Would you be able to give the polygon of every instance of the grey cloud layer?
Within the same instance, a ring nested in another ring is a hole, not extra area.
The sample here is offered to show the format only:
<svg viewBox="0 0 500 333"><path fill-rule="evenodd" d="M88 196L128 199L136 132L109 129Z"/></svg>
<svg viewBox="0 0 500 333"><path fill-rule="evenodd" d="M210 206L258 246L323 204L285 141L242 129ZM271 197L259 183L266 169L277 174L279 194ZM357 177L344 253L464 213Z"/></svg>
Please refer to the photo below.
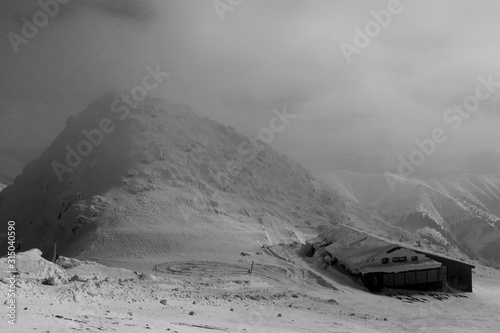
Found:
<svg viewBox="0 0 500 333"><path fill-rule="evenodd" d="M400 1L404 9L361 54L355 55L352 64L347 64L339 47L341 41L352 43L355 26L361 27L372 18L370 12L386 8L388 1L302 1L296 0L244 1L221 22L210 1L142 1L127 1L124 7L117 1L78 1L79 5L69 8L68 18L50 26L17 57L1 48L2 93L11 100L28 99L34 103L53 103L61 112L52 112L51 117L77 112L94 97L111 88L127 89L137 83L145 66L159 63L172 74L168 84L158 93L173 101L189 104L198 112L232 125L247 134L255 134L270 120L272 108L286 105L299 118L273 142L280 149L295 154L341 151L404 152L416 138L426 137L433 127L441 125L443 112L471 93L479 75L496 74L500 81L500 65L497 58L500 50L500 5L493 1ZM478 150L490 149L499 140L497 103L493 97L452 137L443 149ZM25 9L8 11L10 26ZM492 132L485 133L485 123ZM0 112L13 112L4 108Z"/></svg>

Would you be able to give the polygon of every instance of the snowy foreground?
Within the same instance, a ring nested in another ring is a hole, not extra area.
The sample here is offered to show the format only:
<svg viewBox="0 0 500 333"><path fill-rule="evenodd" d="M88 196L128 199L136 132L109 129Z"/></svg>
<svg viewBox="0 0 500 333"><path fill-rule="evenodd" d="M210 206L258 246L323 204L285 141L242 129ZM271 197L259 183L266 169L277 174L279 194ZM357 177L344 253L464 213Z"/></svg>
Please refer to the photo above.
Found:
<svg viewBox="0 0 500 333"><path fill-rule="evenodd" d="M474 271L474 292L461 294L394 291L386 291L382 294L372 294L365 291L338 272L316 268L313 264L295 255L296 247L287 245L265 248L257 253L244 253L232 263L212 262L169 262L156 267L155 275L136 273L125 269L108 267L94 263L65 259L58 262L64 269L40 258L36 250L18 258L20 275L17 284L18 319L15 327L7 324L7 319L3 316L2 332L204 332L210 333L223 332L404 332L497 332L500 325L500 272L480 265ZM0 300L4 305L7 299L8 285L2 277ZM246 273L252 261L256 263L251 276ZM51 285L41 284L49 276L55 277ZM4 272L5 258L0 264Z"/></svg>

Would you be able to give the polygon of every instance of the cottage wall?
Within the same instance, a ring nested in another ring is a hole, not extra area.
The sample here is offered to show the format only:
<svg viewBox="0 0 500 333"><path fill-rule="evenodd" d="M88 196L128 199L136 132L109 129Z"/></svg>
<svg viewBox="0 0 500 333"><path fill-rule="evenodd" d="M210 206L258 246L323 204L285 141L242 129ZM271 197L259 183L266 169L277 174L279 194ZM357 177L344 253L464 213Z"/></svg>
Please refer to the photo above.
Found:
<svg viewBox="0 0 500 333"><path fill-rule="evenodd" d="M431 258L436 261L441 262L443 266L446 266L446 277L448 282L453 288L458 289L464 291L472 292L472 266L467 264L441 257L430 254L426 254L427 257Z"/></svg>
<svg viewBox="0 0 500 333"><path fill-rule="evenodd" d="M390 288L399 288L423 290L429 290L440 289L443 283L446 279L446 268L439 269L416 270L397 273L382 273L380 274L383 286Z"/></svg>

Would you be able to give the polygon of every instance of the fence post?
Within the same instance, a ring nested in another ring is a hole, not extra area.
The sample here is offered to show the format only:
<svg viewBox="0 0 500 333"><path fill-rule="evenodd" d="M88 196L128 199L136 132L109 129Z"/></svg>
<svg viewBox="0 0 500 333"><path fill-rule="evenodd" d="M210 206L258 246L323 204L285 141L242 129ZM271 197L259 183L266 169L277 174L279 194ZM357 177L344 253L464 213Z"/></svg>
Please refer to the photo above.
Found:
<svg viewBox="0 0 500 333"><path fill-rule="evenodd" d="M54 262L55 264L56 260L56 254L57 244L55 240L54 243L54 250L52 262Z"/></svg>

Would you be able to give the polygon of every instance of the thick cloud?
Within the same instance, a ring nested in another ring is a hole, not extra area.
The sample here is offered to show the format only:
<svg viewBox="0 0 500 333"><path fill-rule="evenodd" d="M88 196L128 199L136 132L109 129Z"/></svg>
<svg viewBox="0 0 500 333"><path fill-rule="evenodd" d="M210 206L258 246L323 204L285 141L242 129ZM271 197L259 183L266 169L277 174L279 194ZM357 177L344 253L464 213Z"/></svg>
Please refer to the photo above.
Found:
<svg viewBox="0 0 500 333"><path fill-rule="evenodd" d="M500 82L500 64L497 56L500 51L500 4L494 1L423 0L419 1L401 0L401 10L359 54L353 54L351 64L347 62L339 46L342 41L353 45L355 27L363 28L373 18L371 12L386 9L390 1L359 1L245 0L231 11L226 11L222 22L211 1L182 0L156 1L75 1L61 7L61 12L15 55L6 37L1 40L0 56L2 115L0 142L22 142L22 146L30 144L18 134L42 124L46 130L29 136L32 144L50 141L64 125L64 118L79 111L96 96L112 88L128 89L141 82L146 66L158 64L172 75L154 94L163 96L172 101L190 104L195 111L234 126L246 134L256 135L260 129L267 126L273 109L285 107L299 116L282 132L276 135L273 145L286 152L301 155L348 151L396 154L410 152L414 140L428 137L434 127L445 127L450 138L438 151L472 151L494 149L500 138L498 93L480 105L479 109L455 132L443 120L444 111L473 94L479 76L493 75ZM2 36L20 29L20 18L38 10L33 1L2 1Z"/></svg>
<svg viewBox="0 0 500 333"><path fill-rule="evenodd" d="M62 0L57 2L61 8L64 8L60 15L54 15L53 19L56 21L76 13L80 12L84 9L90 9L103 12L109 15L124 19L133 20L144 23L150 21L155 15L155 8L150 1L146 0L88 0L84 1ZM5 0L0 0L2 11L0 15L4 18L11 20L11 24L22 26L22 16L30 18L43 7L48 8L55 8L54 2L50 0L40 0L36 1L28 0L19 0L15 1Z"/></svg>

